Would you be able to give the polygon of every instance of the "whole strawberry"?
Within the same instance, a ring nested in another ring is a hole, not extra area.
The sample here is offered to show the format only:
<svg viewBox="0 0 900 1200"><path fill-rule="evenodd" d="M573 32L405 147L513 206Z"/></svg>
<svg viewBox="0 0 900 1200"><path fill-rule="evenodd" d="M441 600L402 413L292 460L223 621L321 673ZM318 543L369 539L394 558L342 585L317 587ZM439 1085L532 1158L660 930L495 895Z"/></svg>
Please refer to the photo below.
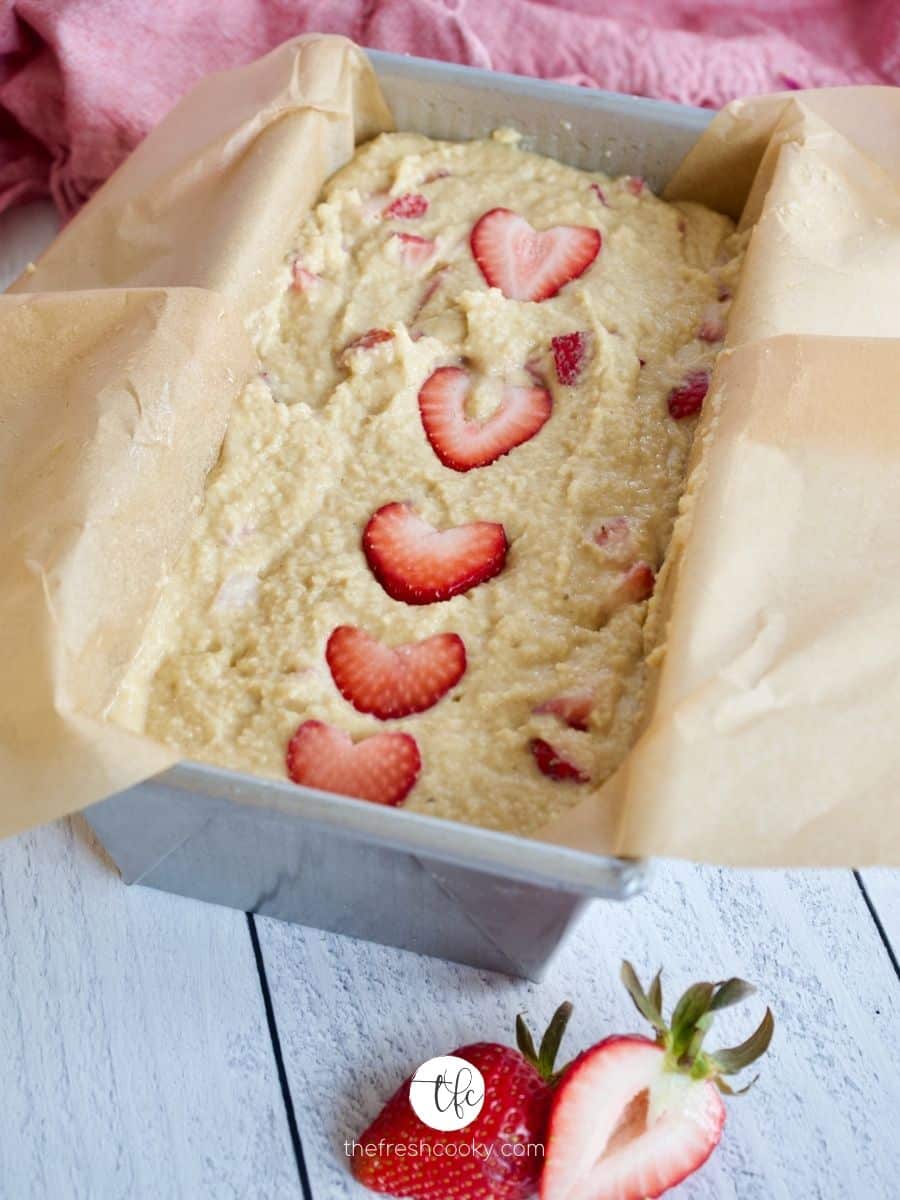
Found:
<svg viewBox="0 0 900 1200"><path fill-rule="evenodd" d="M498 1043L476 1043L451 1052L478 1069L484 1080L484 1104L475 1120L458 1131L442 1132L429 1128L414 1112L409 1099L411 1077L405 1081L358 1140L352 1163L353 1175L366 1187L385 1194L419 1200L525 1200L536 1192L543 1162L543 1140L555 1083L554 1062L572 1007L564 1003L555 1014L537 1052L521 1015L517 1020L518 1050ZM365 1149L374 1147L377 1153L367 1154Z"/></svg>

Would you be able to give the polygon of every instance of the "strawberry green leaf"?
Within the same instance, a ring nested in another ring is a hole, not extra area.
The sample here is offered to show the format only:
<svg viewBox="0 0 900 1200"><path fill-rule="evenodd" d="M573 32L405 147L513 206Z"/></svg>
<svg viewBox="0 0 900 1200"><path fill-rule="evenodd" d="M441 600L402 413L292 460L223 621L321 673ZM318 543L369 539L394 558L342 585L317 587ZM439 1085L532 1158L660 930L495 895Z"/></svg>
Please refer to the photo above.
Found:
<svg viewBox="0 0 900 1200"><path fill-rule="evenodd" d="M768 1048L774 1032L774 1020L771 1010L767 1008L764 1018L757 1029L743 1042L736 1047L718 1050L710 1057L721 1074L734 1074L759 1058Z"/></svg>
<svg viewBox="0 0 900 1200"><path fill-rule="evenodd" d="M557 1009L552 1018L542 1039L538 1055L538 1070L544 1079L549 1079L553 1075L555 1062L573 1007L570 1002L564 1002Z"/></svg>
<svg viewBox="0 0 900 1200"><path fill-rule="evenodd" d="M639 981L632 964L626 960L622 965L620 977L633 1002L640 1013L661 1033L666 1033L666 1027L659 1009L644 991Z"/></svg>
<svg viewBox="0 0 900 1200"><path fill-rule="evenodd" d="M738 1004L757 991L754 986L739 978L733 977L718 985L710 1005L711 1011L718 1011L724 1008Z"/></svg>
<svg viewBox="0 0 900 1200"><path fill-rule="evenodd" d="M709 1011L715 987L714 983L700 982L689 987L679 1000L671 1017L672 1047L676 1057L680 1057L691 1042L699 1022L706 1016Z"/></svg>
<svg viewBox="0 0 900 1200"><path fill-rule="evenodd" d="M660 968L655 976L651 984L647 994L651 1003L661 1015L663 1011L663 999L661 981L662 970Z"/></svg>
<svg viewBox="0 0 900 1200"><path fill-rule="evenodd" d="M537 1066L538 1062L538 1056L531 1033L521 1013L516 1016L516 1040L518 1048L527 1061Z"/></svg>

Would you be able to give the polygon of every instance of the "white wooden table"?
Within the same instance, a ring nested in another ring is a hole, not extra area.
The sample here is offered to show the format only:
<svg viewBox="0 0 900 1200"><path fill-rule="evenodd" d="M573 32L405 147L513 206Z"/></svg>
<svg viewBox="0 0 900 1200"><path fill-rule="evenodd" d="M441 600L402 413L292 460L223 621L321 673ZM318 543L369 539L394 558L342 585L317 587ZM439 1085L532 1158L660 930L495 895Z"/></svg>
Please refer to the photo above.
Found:
<svg viewBox="0 0 900 1200"><path fill-rule="evenodd" d="M779 1024L757 1088L732 1102L722 1148L677 1194L696 1200L891 1199L900 1196L900 872L753 873L661 864L649 893L626 906L594 904L539 986L121 884L78 817L0 843L0 1199L9 1200L282 1199L359 1200L366 1194L349 1180L343 1148L414 1065L466 1041L509 1037L516 1011L526 1010L538 1026L567 996L577 1005L567 1045L575 1050L609 1032L640 1028L617 979L618 964L627 954L644 974L663 963L672 993L693 978L739 974L756 982ZM51 236L56 224L48 206L36 205L0 217L0 283L5 284Z"/></svg>

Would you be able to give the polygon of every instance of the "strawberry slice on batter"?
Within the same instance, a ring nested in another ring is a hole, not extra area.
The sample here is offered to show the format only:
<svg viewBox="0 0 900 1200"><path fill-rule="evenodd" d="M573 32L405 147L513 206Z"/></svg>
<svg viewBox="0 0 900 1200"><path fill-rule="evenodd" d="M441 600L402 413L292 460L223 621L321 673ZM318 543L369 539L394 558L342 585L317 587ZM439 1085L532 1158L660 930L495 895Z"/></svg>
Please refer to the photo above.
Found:
<svg viewBox="0 0 900 1200"><path fill-rule="evenodd" d="M524 217L506 208L495 208L484 214L475 225L470 236L470 246L474 258L489 286L499 288L508 299L539 302L553 297L568 283L582 275L596 259L602 244L601 234L596 228L577 226L555 226L543 231L536 231Z"/></svg>
<svg viewBox="0 0 900 1200"><path fill-rule="evenodd" d="M667 401L668 410L671 417L676 420L681 420L697 414L701 409L709 388L710 380L709 374L706 370L698 369L688 373L682 383L670 391Z"/></svg>
<svg viewBox="0 0 900 1200"><path fill-rule="evenodd" d="M472 382L469 372L461 368L448 366L436 369L420 389L418 400L421 419L426 436L439 460L447 467L462 472L488 465L530 439L544 426L552 411L552 400L548 390L539 386L504 385L499 407L485 421L467 417L465 409Z"/></svg>
<svg viewBox="0 0 900 1200"><path fill-rule="evenodd" d="M414 785L421 769L421 759L417 743L409 734L397 732L379 733L354 742L345 731L317 720L307 720L300 725L290 740L285 754L288 777L297 784L385 805L398 805L404 800Z"/></svg>
<svg viewBox="0 0 900 1200"><path fill-rule="evenodd" d="M385 645L360 628L344 625L336 628L330 636L326 648L326 659L335 684L343 697L359 711L387 720L422 712L437 704L461 679L466 669L466 651L462 639L456 633L443 633L393 648Z"/></svg>
<svg viewBox="0 0 900 1200"><path fill-rule="evenodd" d="M408 502L394 502L379 508L370 518L363 533L362 546L370 569L389 596L412 605L422 605L448 600L497 575L505 565L508 543L502 524L481 521L439 531L420 517Z"/></svg>

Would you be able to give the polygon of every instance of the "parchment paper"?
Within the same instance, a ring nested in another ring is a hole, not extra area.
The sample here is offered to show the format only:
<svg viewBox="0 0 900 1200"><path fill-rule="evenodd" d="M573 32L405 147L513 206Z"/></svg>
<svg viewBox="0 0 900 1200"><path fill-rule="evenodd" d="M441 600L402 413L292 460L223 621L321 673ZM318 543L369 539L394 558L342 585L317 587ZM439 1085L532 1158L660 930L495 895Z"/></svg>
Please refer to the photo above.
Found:
<svg viewBox="0 0 900 1200"><path fill-rule="evenodd" d="M621 772L543 834L544 838L600 852L671 854L713 861L772 864L900 862L900 826L893 799L900 784L900 540L893 530L900 486L900 91L869 88L800 93L733 104L718 117L669 185L671 197L701 200L755 226L727 343L698 432L689 484L647 629L657 643L645 730ZM326 177L351 156L353 145L392 123L363 53L340 38L296 38L250 67L205 81L141 146L0 304L0 332L8 361L0 387L0 581L0 833L9 833L94 801L165 768L174 753L105 719L202 494L205 475L218 454L232 400L256 365L242 326Z"/></svg>

